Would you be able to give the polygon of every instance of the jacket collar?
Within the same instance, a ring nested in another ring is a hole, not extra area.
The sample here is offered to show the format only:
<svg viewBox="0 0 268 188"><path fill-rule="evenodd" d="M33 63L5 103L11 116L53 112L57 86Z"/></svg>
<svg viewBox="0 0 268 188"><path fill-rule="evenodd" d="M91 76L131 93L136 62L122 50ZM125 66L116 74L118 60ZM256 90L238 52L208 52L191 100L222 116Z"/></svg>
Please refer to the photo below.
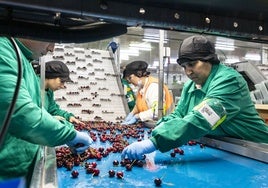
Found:
<svg viewBox="0 0 268 188"><path fill-rule="evenodd" d="M33 52L22 43L18 40L20 39L15 39L16 42L21 51L25 57L29 60L34 60L32 58Z"/></svg>

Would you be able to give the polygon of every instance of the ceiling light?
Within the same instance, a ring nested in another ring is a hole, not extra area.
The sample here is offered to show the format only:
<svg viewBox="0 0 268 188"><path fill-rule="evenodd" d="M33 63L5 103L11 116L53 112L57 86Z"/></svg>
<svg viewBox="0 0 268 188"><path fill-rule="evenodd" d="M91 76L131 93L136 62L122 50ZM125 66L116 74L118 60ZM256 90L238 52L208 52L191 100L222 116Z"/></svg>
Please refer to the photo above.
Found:
<svg viewBox="0 0 268 188"><path fill-rule="evenodd" d="M151 51L151 48L141 47L129 47L130 50L136 50L147 51Z"/></svg>
<svg viewBox="0 0 268 188"><path fill-rule="evenodd" d="M144 43L135 43L131 42L129 45L129 46L131 49L135 49L147 51L151 51L152 48L150 43L142 42Z"/></svg>
<svg viewBox="0 0 268 188"><path fill-rule="evenodd" d="M249 60L256 61L260 61L261 59L261 58L260 54L254 53L248 53L246 54L244 59Z"/></svg>
<svg viewBox="0 0 268 188"><path fill-rule="evenodd" d="M143 38L142 41L146 42L159 43L160 42L158 38ZM166 41L165 39L163 43L167 43L167 39Z"/></svg>
<svg viewBox="0 0 268 188"><path fill-rule="evenodd" d="M217 45L216 43L215 48L215 49L227 51L234 51L235 47L233 46L221 45Z"/></svg>
<svg viewBox="0 0 268 188"><path fill-rule="evenodd" d="M239 58L227 58L224 63L229 64L240 62Z"/></svg>
<svg viewBox="0 0 268 188"><path fill-rule="evenodd" d="M215 49L227 51L234 51L235 47L234 45L234 41L233 39L229 39L220 37L218 37L216 38Z"/></svg>
<svg viewBox="0 0 268 188"><path fill-rule="evenodd" d="M132 50L120 50L120 57L122 55L135 56L139 56L139 50L135 49L130 49Z"/></svg>
<svg viewBox="0 0 268 188"><path fill-rule="evenodd" d="M129 60L129 56L126 54L120 54L120 59L123 60Z"/></svg>
<svg viewBox="0 0 268 188"><path fill-rule="evenodd" d="M154 62L153 60L153 64L152 67L156 67L159 66L159 61L155 60Z"/></svg>

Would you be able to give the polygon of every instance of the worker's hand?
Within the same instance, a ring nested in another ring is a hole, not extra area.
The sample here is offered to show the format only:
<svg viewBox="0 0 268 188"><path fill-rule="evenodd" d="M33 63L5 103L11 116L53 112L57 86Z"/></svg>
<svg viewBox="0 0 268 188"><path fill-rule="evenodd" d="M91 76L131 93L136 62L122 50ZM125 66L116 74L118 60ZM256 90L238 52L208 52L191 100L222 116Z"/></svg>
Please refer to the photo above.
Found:
<svg viewBox="0 0 268 188"><path fill-rule="evenodd" d="M151 140L147 139L139 142L135 142L126 147L122 152L121 158L123 159L127 158L131 160L137 159L139 160L144 159L144 155L152 152L156 150L156 148Z"/></svg>
<svg viewBox="0 0 268 188"><path fill-rule="evenodd" d="M124 122L126 122L130 120L134 117L134 114L130 112L125 119Z"/></svg>
<svg viewBox="0 0 268 188"><path fill-rule="evenodd" d="M87 132L82 132L76 131L76 135L74 139L73 140L68 142L67 144L71 149L72 150L73 150L79 154L84 152L92 143L93 141Z"/></svg>
<svg viewBox="0 0 268 188"><path fill-rule="evenodd" d="M126 125L130 125L135 123L139 120L134 116L130 119L131 120L125 121L121 124Z"/></svg>
<svg viewBox="0 0 268 188"><path fill-rule="evenodd" d="M136 123L137 119L133 113L131 112L130 112L122 123L122 125L128 125Z"/></svg>
<svg viewBox="0 0 268 188"><path fill-rule="evenodd" d="M72 116L69 118L69 122L75 124L83 125L84 127L85 123L84 123Z"/></svg>

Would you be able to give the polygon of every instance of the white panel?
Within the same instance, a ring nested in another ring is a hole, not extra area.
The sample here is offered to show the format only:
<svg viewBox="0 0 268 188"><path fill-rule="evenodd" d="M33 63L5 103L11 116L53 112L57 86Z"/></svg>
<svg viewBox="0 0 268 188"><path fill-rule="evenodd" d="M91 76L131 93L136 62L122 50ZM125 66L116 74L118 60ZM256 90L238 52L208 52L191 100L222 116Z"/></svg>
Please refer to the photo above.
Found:
<svg viewBox="0 0 268 188"><path fill-rule="evenodd" d="M50 55L56 59L62 60L68 67L71 73L70 76L74 83L66 83L66 88L55 92L55 99L62 109L63 109L74 114L84 121L92 121L96 120L96 117L101 117L105 121L118 122L126 116L125 103L125 97L118 84L121 84L119 74L114 71L114 61L112 61L108 51L93 49L75 48L70 45L56 45L54 54ZM91 114L85 113L87 111L93 112ZM67 100L61 100L65 98Z"/></svg>

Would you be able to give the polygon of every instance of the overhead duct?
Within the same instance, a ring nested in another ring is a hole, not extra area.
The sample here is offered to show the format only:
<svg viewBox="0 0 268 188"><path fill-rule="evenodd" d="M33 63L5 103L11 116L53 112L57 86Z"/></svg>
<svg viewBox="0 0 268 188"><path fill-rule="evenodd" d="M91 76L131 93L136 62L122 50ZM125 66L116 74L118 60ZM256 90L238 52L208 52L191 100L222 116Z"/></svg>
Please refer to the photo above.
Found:
<svg viewBox="0 0 268 188"><path fill-rule="evenodd" d="M77 13L72 13L69 11L64 12L64 10L57 12L53 11L53 7L37 6L24 6L28 3L18 5L11 2L9 4L1 5L2 1L0 4L0 35L5 35L7 36L29 38L39 40L51 41L61 43L78 43L91 42L104 39L113 37L127 33L127 26L119 23L107 22L100 19L82 16L80 11Z"/></svg>
<svg viewBox="0 0 268 188"><path fill-rule="evenodd" d="M65 27L64 18L76 18L76 21L89 19L93 19L93 22L104 22L112 24L121 24L126 27L139 26L145 28L156 28L164 30L182 31L186 32L207 34L221 36L236 39L254 42L268 42L268 32L267 28L268 12L267 13L268 4L264 1L250 1L246 3L242 0L238 0L234 2L218 1L214 3L210 1L182 0L178 1L170 0L146 0L142 1L126 0L100 0L96 1L80 0L70 0L66 1L60 0L41 1L37 0L0 0L0 22L2 25L0 32L8 33L5 27L6 21L15 20L24 16L21 14L17 15L13 13L20 10L35 16L30 16L26 19L21 21L31 23L31 20L40 20L39 24L43 24L42 20L48 18L54 18L50 15L60 15L62 19L56 19L51 22L57 26ZM66 28L60 28L62 32L61 37L68 40L69 34L65 37L64 33L67 29L67 34L71 25ZM115 25L114 32L119 35L125 32L125 28L121 29ZM89 34L85 41L94 40L95 34L91 38ZM107 34L109 35L110 30L106 30L107 33L103 33L103 37ZM50 26L51 32L58 32L58 30L54 30ZM3 16L10 8L9 13ZM11 28L17 31L16 28ZM36 29L37 26L32 28Z"/></svg>

